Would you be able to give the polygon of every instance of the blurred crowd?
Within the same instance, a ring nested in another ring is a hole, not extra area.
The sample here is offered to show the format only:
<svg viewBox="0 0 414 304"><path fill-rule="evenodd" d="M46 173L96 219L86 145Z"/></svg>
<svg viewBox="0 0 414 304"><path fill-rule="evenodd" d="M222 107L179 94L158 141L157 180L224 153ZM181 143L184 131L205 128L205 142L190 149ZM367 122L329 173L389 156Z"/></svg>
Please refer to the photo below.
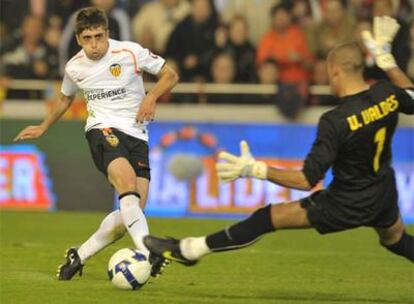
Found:
<svg viewBox="0 0 414 304"><path fill-rule="evenodd" d="M104 9L109 15L110 36L115 39L136 41L167 59L168 63L179 73L182 82L243 83L278 84L279 90L277 98L294 100L298 104L331 104L336 102L329 96L308 96L309 85L326 85L328 81L325 66L325 56L335 44L355 40L363 47L360 37L361 30L370 29L372 17L386 15L396 17L402 26L392 46L392 51L400 67L414 79L414 23L412 1L406 0L183 0L0 0L0 29L1 39L0 54L1 58L0 75L17 79L59 79L68 60L79 51L74 34L74 13L80 8L91 5ZM273 103L275 96L232 98L227 94L213 96L181 97L166 97L165 101L212 102L218 103L245 102ZM374 80L385 76L375 65L373 58L366 54L366 78ZM288 115L298 107L284 108Z"/></svg>

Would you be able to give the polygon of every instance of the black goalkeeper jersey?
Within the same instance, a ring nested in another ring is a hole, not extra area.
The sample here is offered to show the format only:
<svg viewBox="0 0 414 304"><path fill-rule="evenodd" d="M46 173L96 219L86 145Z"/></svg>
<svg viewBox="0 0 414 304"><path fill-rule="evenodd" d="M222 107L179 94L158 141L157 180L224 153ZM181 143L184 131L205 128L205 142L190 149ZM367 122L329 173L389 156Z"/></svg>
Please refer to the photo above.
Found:
<svg viewBox="0 0 414 304"><path fill-rule="evenodd" d="M324 177L327 170L332 166L333 180L326 191L326 199L335 205L347 215L356 216L362 209L368 212L362 212L361 217L371 213L374 217L377 206L383 204L380 199L385 196L385 191L396 191L394 173L391 166L392 156L392 140L398 121L398 113L414 114L414 91L410 89L401 89L386 81L379 81L368 89L357 94L341 98L339 106L321 116L318 126L317 137L304 163L303 172L309 183L313 186Z"/></svg>

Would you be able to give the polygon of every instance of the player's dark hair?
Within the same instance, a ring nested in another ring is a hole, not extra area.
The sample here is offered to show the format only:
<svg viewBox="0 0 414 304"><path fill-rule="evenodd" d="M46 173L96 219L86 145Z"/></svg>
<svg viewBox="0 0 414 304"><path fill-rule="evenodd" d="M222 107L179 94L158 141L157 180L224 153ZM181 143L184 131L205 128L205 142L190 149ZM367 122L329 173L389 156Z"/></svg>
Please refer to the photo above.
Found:
<svg viewBox="0 0 414 304"><path fill-rule="evenodd" d="M78 11L76 15L75 30L76 35L81 34L84 30L89 29L101 27L108 30L108 19L106 13L101 9L94 7L86 7Z"/></svg>
<svg viewBox="0 0 414 304"><path fill-rule="evenodd" d="M361 73L364 68L364 56L362 50L356 42L347 43L341 44L333 48L330 52L328 56L328 62L333 63L339 66L344 72L349 73Z"/></svg>

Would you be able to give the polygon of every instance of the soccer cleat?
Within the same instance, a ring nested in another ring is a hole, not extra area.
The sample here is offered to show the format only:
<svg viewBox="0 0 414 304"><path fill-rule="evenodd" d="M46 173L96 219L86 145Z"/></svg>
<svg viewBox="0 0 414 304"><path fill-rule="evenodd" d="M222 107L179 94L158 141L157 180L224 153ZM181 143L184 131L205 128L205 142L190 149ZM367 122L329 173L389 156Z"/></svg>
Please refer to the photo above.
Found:
<svg viewBox="0 0 414 304"><path fill-rule="evenodd" d="M67 250L65 255L66 261L66 263L64 264L59 265L57 273L57 276L59 280L71 280L74 275L79 272L79 276L82 276L83 264L82 264L76 248L72 247Z"/></svg>
<svg viewBox="0 0 414 304"><path fill-rule="evenodd" d="M170 262L170 260L166 259L161 256L155 255L151 253L150 252L149 258L149 262L150 262L152 266L151 271L151 276L156 277L157 277L163 273L165 268Z"/></svg>
<svg viewBox="0 0 414 304"><path fill-rule="evenodd" d="M169 260L178 262L186 266L192 266L194 265L199 261L195 260L190 260L184 257L181 252L179 244L179 240L172 238L163 239L148 235L144 237L144 244L153 255Z"/></svg>

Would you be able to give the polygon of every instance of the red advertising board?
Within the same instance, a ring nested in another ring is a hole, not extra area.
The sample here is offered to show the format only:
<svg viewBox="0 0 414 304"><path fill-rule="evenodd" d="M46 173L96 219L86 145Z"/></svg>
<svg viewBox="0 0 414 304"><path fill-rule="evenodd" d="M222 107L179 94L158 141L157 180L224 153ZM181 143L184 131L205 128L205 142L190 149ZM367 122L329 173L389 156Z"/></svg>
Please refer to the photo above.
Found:
<svg viewBox="0 0 414 304"><path fill-rule="evenodd" d="M43 154L33 146L27 145L21 146L1 147L0 154L0 209L7 209L51 210L54 205L54 197L50 189L51 184L47 176L47 171L44 162Z"/></svg>

